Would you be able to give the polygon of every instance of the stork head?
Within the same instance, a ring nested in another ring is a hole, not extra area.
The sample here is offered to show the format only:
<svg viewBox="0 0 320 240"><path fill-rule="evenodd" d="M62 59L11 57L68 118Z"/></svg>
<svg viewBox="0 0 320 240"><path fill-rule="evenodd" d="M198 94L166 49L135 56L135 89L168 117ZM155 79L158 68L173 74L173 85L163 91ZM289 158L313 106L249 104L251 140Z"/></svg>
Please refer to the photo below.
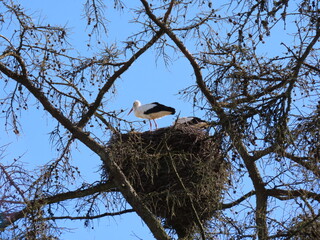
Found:
<svg viewBox="0 0 320 240"><path fill-rule="evenodd" d="M135 100L137 101L134 101L133 106L129 112L128 115L134 110L135 110L139 107L141 106L141 102L139 100Z"/></svg>

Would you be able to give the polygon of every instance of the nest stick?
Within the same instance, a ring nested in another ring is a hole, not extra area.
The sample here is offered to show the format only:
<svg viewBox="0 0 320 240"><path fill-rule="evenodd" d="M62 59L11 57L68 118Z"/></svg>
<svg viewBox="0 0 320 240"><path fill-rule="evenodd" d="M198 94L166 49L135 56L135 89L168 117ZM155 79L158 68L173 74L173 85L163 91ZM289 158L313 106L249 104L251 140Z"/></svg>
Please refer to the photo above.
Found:
<svg viewBox="0 0 320 240"><path fill-rule="evenodd" d="M201 236L203 240L206 240L205 233L203 226L201 222L198 214L194 206L192 198L191 199L189 191L186 188L183 182L178 173L175 165L171 155L170 150L166 142L166 149L167 149L170 160L170 163L179 182L179 183L186 193L190 202L192 209L194 215L195 215L197 222L198 227L199 227L201 232Z"/></svg>

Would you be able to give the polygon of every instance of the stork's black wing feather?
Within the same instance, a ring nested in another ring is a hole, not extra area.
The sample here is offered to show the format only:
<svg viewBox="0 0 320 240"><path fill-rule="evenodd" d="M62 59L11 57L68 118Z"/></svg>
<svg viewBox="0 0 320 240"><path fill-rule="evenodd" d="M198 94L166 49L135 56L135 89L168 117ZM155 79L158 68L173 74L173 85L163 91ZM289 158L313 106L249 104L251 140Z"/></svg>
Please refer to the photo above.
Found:
<svg viewBox="0 0 320 240"><path fill-rule="evenodd" d="M157 102L155 102L151 103L156 105L153 108L149 109L143 113L145 114L149 114L157 112L166 111L170 112L171 114L175 114L175 109L171 107L166 106Z"/></svg>

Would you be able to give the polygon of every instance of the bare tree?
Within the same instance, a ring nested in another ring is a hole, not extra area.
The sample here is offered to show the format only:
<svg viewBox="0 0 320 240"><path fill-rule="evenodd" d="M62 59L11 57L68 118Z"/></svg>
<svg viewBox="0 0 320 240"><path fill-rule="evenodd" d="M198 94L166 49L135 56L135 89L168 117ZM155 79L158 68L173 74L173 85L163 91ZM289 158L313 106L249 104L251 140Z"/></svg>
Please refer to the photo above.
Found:
<svg viewBox="0 0 320 240"><path fill-rule="evenodd" d="M59 145L60 155L55 161L50 161L31 175L18 159L7 165L0 163L1 214L0 225L3 232L9 238L45 239L59 236L59 227L55 223L54 219L77 219L87 221L104 217L136 212L146 224L156 239L170 239L170 234L161 221L144 202L118 164L112 158L106 147L111 137L130 127L130 123L120 117L121 109L117 112L109 111L107 97L113 94L115 83L123 73L130 72L131 65L148 51L168 62L167 52L172 51L189 62L194 75L194 84L180 91L181 97L190 100L194 108L203 110L214 132L223 133L223 143L231 170L228 189L224 192L219 210L220 215L203 225L199 224L200 233L190 237L196 239L240 239L247 238L270 239L319 239L319 208L320 102L319 95L320 85L319 44L320 32L319 1L292 1L286 0L272 1L230 1L219 4L213 1L141 1L136 3L135 10L126 8L125 2L115 0L112 5L119 11L131 11L138 30L116 47L111 45L90 57L84 57L72 51L67 41L68 31L51 23L43 25L35 23L25 10L13 0L1 0L0 29L9 29L6 34L0 33L0 78L5 89L0 96L1 115L7 120L4 128L18 134L21 128L18 117L20 112L40 105L58 125L52 130L53 143ZM76 189L68 184L82 174L69 162L75 142L80 142L98 156L107 170L106 178L96 183L79 185ZM103 10L110 2L87 0L84 6L91 38L100 43L108 29ZM77 206L78 216L62 215L64 201L71 201ZM274 38L281 45L277 53L265 48ZM114 199L107 210L100 208L99 201ZM241 192L243 182L252 185L247 192ZM97 123L98 128L89 128L93 123ZM124 208L128 202L133 209Z"/></svg>

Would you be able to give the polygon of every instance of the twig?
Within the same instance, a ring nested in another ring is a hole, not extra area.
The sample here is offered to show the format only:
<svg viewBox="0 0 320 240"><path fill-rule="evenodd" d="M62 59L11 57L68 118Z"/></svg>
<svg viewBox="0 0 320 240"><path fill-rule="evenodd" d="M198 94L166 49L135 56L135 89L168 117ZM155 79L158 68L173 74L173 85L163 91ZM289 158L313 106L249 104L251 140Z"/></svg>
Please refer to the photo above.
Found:
<svg viewBox="0 0 320 240"><path fill-rule="evenodd" d="M59 216L55 217L41 218L41 221L52 220L59 220L63 219L76 220L84 220L91 219L89 220L100 218L107 216L115 216L134 212L134 210L132 209L127 209L122 211L110 213L109 212L93 216L79 216L75 217L69 216Z"/></svg>
<svg viewBox="0 0 320 240"><path fill-rule="evenodd" d="M170 162L176 176L179 182L179 183L185 192L190 202L191 207L194 215L196 218L197 224L200 230L202 239L205 240L206 240L206 238L204 228L202 224L198 214L194 206L193 201L188 190L185 186L181 178L178 173L175 165L171 155L170 150L167 144L166 145L166 150L168 151L168 155L170 158Z"/></svg>

